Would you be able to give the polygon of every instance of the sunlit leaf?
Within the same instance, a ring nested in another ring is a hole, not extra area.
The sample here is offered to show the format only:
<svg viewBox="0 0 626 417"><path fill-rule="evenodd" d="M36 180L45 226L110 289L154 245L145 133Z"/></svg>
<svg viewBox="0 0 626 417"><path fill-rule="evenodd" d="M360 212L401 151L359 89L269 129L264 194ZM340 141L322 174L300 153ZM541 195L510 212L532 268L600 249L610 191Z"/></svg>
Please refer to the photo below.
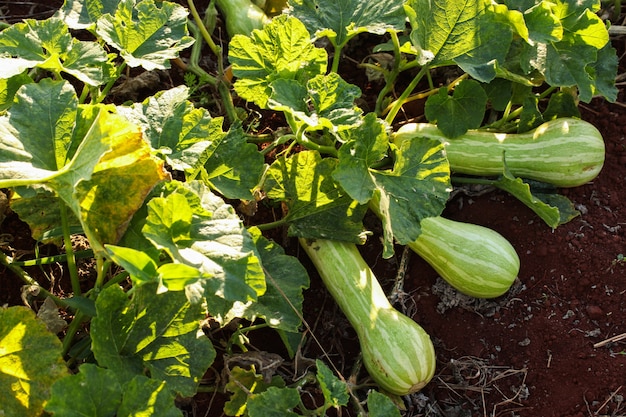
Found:
<svg viewBox="0 0 626 417"><path fill-rule="evenodd" d="M159 381L139 374L123 387L124 389L122 401L118 411L116 417L146 417L150 416L169 417L183 417L183 412L175 405L175 395L168 388L168 384L164 381Z"/></svg>
<svg viewBox="0 0 626 417"><path fill-rule="evenodd" d="M381 35L390 30L401 31L405 26L405 15L403 9L403 1L399 0L296 0L288 2L290 6L289 13L303 22L306 26L308 31L318 37L326 36L335 47L345 45L348 41L359 33L368 32Z"/></svg>
<svg viewBox="0 0 626 417"><path fill-rule="evenodd" d="M0 79L0 112L4 111L11 107L14 98L17 91L22 85L27 84L33 82L32 78L25 74L19 74L8 78L4 78Z"/></svg>
<svg viewBox="0 0 626 417"><path fill-rule="evenodd" d="M551 19L558 20L558 24L562 26L562 37L554 40L555 36L534 37L541 40L527 45L522 56L522 66L527 72L534 68L542 73L549 85L561 87L577 86L581 102L589 102L598 89L596 86L597 78L594 70L597 66L599 52L609 43L609 35L605 24L596 13L597 6L596 2L577 2L565 0L559 0L547 9L543 10L543 14L549 14ZM610 64L602 73L600 81L601 86L600 91L609 94L609 98L613 99L613 88L606 88L606 79L609 72L615 77L616 68Z"/></svg>
<svg viewBox="0 0 626 417"><path fill-rule="evenodd" d="M100 16L106 13L114 14L120 0L65 0L63 6L59 9L55 15L64 21L71 29L85 29L95 24Z"/></svg>
<svg viewBox="0 0 626 417"><path fill-rule="evenodd" d="M106 51L96 42L81 41L72 37L66 24L58 18L52 18L45 20L38 20L30 19L12 25L0 33L0 78L9 78L19 74L30 68L39 67L57 73L65 72L92 86L99 86L107 81L111 68Z"/></svg>
<svg viewBox="0 0 626 417"><path fill-rule="evenodd" d="M129 66L134 67L140 66L147 70L171 68L170 60L177 58L180 51L190 46L195 40L187 34L187 11L184 7L168 1L158 2L154 0L121 0L114 14L106 13L99 17L97 21L96 32L110 45L119 50L121 55Z"/></svg>
<svg viewBox="0 0 626 417"><path fill-rule="evenodd" d="M322 159L318 152L312 151L303 151L287 158L279 158L270 167L266 175L265 188L268 198L285 202L288 208L285 218L289 223L289 232L293 235L303 237L334 239L362 243L366 237L363 233L362 218L365 213L366 206L360 205L349 196L333 181L332 174L336 167L337 161L330 158Z"/></svg>
<svg viewBox="0 0 626 417"><path fill-rule="evenodd" d="M161 197L153 198L148 205L148 218L143 230L144 235L157 247L166 251L174 262L185 264L194 268L199 272L198 282L187 287L186 292L191 301L200 302L202 297L208 297L208 309L219 320L229 311L235 301L245 302L254 301L266 291L266 282L259 256L253 241L233 208L198 182L194 182L183 186L173 187Z"/></svg>
<svg viewBox="0 0 626 417"><path fill-rule="evenodd" d="M200 378L213 361L216 355L211 343L200 330L199 323L205 316L200 305L189 304L183 292L167 292L156 295L156 284L146 284L136 289L130 298L119 286L110 286L101 292L96 302L97 315L93 318L91 327L92 349L99 364L113 371L122 385L148 370L152 379L167 382L169 389L184 396L192 396L196 391Z"/></svg>
<svg viewBox="0 0 626 417"><path fill-rule="evenodd" d="M86 416L101 417L114 417L121 402L122 388L116 376L114 371L102 368L90 363L81 365L78 373L63 379L54 384L52 390L52 398L46 406L46 411L65 417L82 417Z"/></svg>
<svg viewBox="0 0 626 417"><path fill-rule="evenodd" d="M443 210L448 199L450 188L450 169L444 151L442 143L435 139L417 138L410 141L404 141L397 153L393 169L389 171L371 171L376 185L376 191L370 205L379 215L383 222L384 242L383 257L388 258L393 255L394 240L401 244L406 244L416 239L421 233L420 221L424 218L440 215Z"/></svg>
<svg viewBox="0 0 626 417"><path fill-rule="evenodd" d="M406 5L413 10L410 20L412 28L410 37L413 44L419 52L418 61L423 65L428 63L432 65L444 63L469 52L479 46L480 42L479 31L480 31L479 18L489 3L483 0L474 0L461 2L454 0L409 0Z"/></svg>
<svg viewBox="0 0 626 417"><path fill-rule="evenodd" d="M302 323L303 290L309 287L309 279L307 271L297 258L285 254L281 246L263 237L259 229L253 228L250 231L260 255L266 277L267 289L264 294L260 296L256 302L236 303L229 315L246 318L251 321L261 317L270 327L290 332L298 332Z"/></svg>
<svg viewBox="0 0 626 417"><path fill-rule="evenodd" d="M307 130L320 130L324 128L328 129L333 133L356 125L360 122L362 111L353 103L361 94L360 89L356 86L348 83L335 73L331 73L327 75L319 75L311 79L304 85L294 80L278 79L271 83L272 93L269 98L268 107L292 115L299 124L306 126ZM299 128L291 126L295 131Z"/></svg>
<svg viewBox="0 0 626 417"><path fill-rule="evenodd" d="M240 97L265 109L271 91L270 85L276 78L297 80L303 84L315 76L326 72L327 60L327 54L325 50L314 46L310 40L310 36L304 25L296 18L279 15L261 31L257 30L252 33L250 37L239 35L234 36L229 44L229 60L232 65L233 74L237 77L234 86L235 90Z"/></svg>
<svg viewBox="0 0 626 417"><path fill-rule="evenodd" d="M57 337L48 331L45 324L37 319L33 311L25 307L15 306L7 308L0 308L0 384L3 388L0 392L0 414L7 417L37 416L41 413L50 396L51 387L54 382L68 375L68 371L63 360L61 343Z"/></svg>

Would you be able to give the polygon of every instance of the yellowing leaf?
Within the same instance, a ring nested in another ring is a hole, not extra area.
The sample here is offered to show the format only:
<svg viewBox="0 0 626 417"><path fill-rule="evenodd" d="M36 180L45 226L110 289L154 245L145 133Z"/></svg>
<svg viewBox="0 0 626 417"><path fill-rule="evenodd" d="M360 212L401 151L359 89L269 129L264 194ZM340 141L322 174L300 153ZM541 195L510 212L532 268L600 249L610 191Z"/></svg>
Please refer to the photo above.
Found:
<svg viewBox="0 0 626 417"><path fill-rule="evenodd" d="M37 319L33 311L20 305L5 309L0 307L0 416L9 417L38 416L42 411L44 406L50 395L50 387L57 380L68 374L61 352L62 347L58 338L48 331L44 323Z"/></svg>

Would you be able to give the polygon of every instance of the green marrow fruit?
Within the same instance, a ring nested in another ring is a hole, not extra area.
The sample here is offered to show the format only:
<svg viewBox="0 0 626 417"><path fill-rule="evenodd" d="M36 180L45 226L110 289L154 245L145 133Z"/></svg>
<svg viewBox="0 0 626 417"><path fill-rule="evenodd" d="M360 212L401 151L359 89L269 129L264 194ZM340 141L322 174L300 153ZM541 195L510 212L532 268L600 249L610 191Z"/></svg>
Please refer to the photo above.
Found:
<svg viewBox="0 0 626 417"><path fill-rule="evenodd" d="M249 0L216 0L216 4L223 16L228 34L231 38L238 33L249 37L254 29L262 29L270 20L263 10Z"/></svg>
<svg viewBox="0 0 626 417"><path fill-rule="evenodd" d="M322 239L310 240L300 238L300 244L311 259L329 292L337 303L357 333L360 343L364 364L373 380L384 390L397 395L406 395L420 390L431 380L435 372L436 358L432 342L426 331L413 320L395 309L390 303L372 271L363 259L355 244Z"/></svg>
<svg viewBox="0 0 626 417"><path fill-rule="evenodd" d="M421 219L421 233L416 240L408 244L412 250L430 264L437 273L452 286L464 294L479 298L494 298L502 295L508 291L518 275L520 266L520 260L513 246L502 235L491 229L478 225L450 220L439 216Z"/></svg>
<svg viewBox="0 0 626 417"><path fill-rule="evenodd" d="M510 134L471 130L460 136L452 139L445 137L435 125L426 123L412 123L402 126L394 135L393 141L399 145L404 140L423 137L439 139L444 145L451 170L457 173L482 176L497 176L503 174L503 151L507 167L512 174L518 177L549 183L559 187L577 187L594 179L601 171L605 158L605 145L601 133L590 123L579 119L567 118L559 118L547 122L526 133Z"/></svg>

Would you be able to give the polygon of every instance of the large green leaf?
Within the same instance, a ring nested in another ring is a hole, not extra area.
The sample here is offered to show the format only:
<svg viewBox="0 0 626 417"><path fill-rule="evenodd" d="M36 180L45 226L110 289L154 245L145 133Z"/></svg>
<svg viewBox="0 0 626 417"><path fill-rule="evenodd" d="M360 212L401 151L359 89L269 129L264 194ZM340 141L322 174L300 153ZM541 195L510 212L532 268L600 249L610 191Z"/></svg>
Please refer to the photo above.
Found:
<svg viewBox="0 0 626 417"><path fill-rule="evenodd" d="M133 104L132 107L119 106L118 111L143 128L146 138L152 146L173 169L186 172L188 181L200 178L213 189L230 199L253 199L251 190L258 184L263 171L264 159L255 144L247 143L245 135L239 124L235 124L225 133L222 129L223 118L212 118L206 109L196 108L188 99L189 91L184 85L168 90L159 92L142 103Z"/></svg>
<svg viewBox="0 0 626 417"><path fill-rule="evenodd" d="M295 80L287 79L277 79L271 83L272 93L269 98L268 105L272 109L282 111L292 116L296 121L296 126L291 126L294 131L299 131L302 125L309 131L314 130L328 129L333 132L349 128L360 123L362 112L353 102L362 94L358 87L345 81L337 73L331 73L327 75L318 75L310 80L304 85Z"/></svg>
<svg viewBox="0 0 626 417"><path fill-rule="evenodd" d="M339 162L332 176L349 195L361 204L367 204L375 192L377 185L370 167L382 160L387 155L389 144L389 140L384 123L373 114L369 113L365 116L361 125L355 128L341 132L340 137L344 143L339 150L338 155Z"/></svg>
<svg viewBox="0 0 626 417"><path fill-rule="evenodd" d="M195 40L187 34L187 11L184 7L168 1L158 2L154 0L121 0L114 14L108 13L102 15L97 19L96 33L100 36L110 45L119 50L121 55L129 66L134 67L142 66L146 70L170 68L170 60L177 58L180 51L190 46Z"/></svg>
<svg viewBox="0 0 626 417"><path fill-rule="evenodd" d="M401 146L396 155L396 159L393 169L388 171L372 171L376 187L374 197L370 202L370 207L378 213L383 222L384 242L383 257L388 258L392 256L394 239L401 244L407 244L417 239L421 232L420 222L424 218L440 215L445 207L450 189L450 170L441 141L434 139L426 139L417 141L405 141Z"/></svg>
<svg viewBox="0 0 626 417"><path fill-rule="evenodd" d="M183 417L182 411L176 407L174 393L168 389L168 384L164 381L160 381L140 375L137 375L128 383L124 387L124 392L121 404L117 413L116 417L146 417L150 416L167 417Z"/></svg>
<svg viewBox="0 0 626 417"><path fill-rule="evenodd" d="M287 158L279 158L269 168L264 185L268 198L285 202L288 209L285 220L289 222L289 233L299 237L332 239L362 243L365 239L362 222L366 206L360 205L341 189L332 178L332 174L337 165L337 160L330 158L322 159L317 151L303 151Z"/></svg>
<svg viewBox="0 0 626 417"><path fill-rule="evenodd" d="M610 71L614 80L616 68L607 59L607 55L599 55L603 63L609 63L608 68L600 74L600 80L594 68L598 67L599 52L609 43L609 35L606 26L596 13L600 3L595 1L584 2L571 0L556 0L548 7L543 8L541 13L527 13L529 25L534 29L530 33L530 43L526 45L522 58L522 66L527 72L534 68L544 75L547 83L553 86L578 86L580 99L588 103L596 92L607 94L607 98L615 100L613 88L605 88L606 72ZM547 20L554 22L548 28L554 27L547 36L541 25ZM599 82L601 87L595 86Z"/></svg>
<svg viewBox="0 0 626 417"><path fill-rule="evenodd" d="M166 251L174 262L190 266L199 271L196 282L187 286L186 294L194 302L200 302L203 297L207 297L209 311L218 319L222 318L230 309L235 301L245 302L254 301L266 291L265 277L258 252L250 235L235 212L233 208L197 181L183 185L173 185L169 191L164 191L164 196L152 199L148 205L148 218L143 230L144 235L157 247Z"/></svg>
<svg viewBox="0 0 626 417"><path fill-rule="evenodd" d="M216 354L211 343L200 330L199 323L205 316L201 305L188 303L183 292L168 292L156 294L156 284L137 287L130 298L119 286L110 286L101 292L96 302L97 315L93 318L91 327L92 349L99 364L112 370L122 385L128 382L138 375L143 375L148 371L151 378L160 381L166 381L170 390L185 396L192 396L195 392L200 379L215 358Z"/></svg>
<svg viewBox="0 0 626 417"><path fill-rule="evenodd" d="M360 203L373 205L373 209L382 214L385 236L383 257L392 256L394 238L403 244L416 240L421 231L419 224L422 218L439 215L443 209L448 198L450 186L450 169L440 141L424 139L396 150L394 168L390 170L376 169L376 165L387 153L389 142L384 123L371 114L367 114L362 125L342 134L342 138L345 142L339 151L339 163L332 176L349 195Z"/></svg>
<svg viewBox="0 0 626 417"><path fill-rule="evenodd" d="M0 388L0 414L6 417L39 416L46 402L49 398L51 387L54 382L69 375L62 356L62 347L58 338L47 330L46 325L41 321L37 319L33 311L25 307L15 306L7 308L0 308Z"/></svg>
<svg viewBox="0 0 626 417"><path fill-rule="evenodd" d="M55 15L64 21L71 29L85 29L95 24L102 15L107 13L114 14L120 0L65 0L63 6L59 9Z"/></svg>
<svg viewBox="0 0 626 417"><path fill-rule="evenodd" d="M188 88L184 86L179 86L168 90L161 91L143 101L143 103L136 103L129 107L125 106L118 106L118 112L142 127L145 137L151 145L167 162L173 169L183 171L191 167L183 162L183 153L199 143L204 143L200 151L206 147L208 138L223 134L221 129L222 119L218 118L212 119L207 109L197 108L188 100L189 92Z"/></svg>
<svg viewBox="0 0 626 417"><path fill-rule="evenodd" d="M57 82L45 79L36 84L26 84L18 90L16 101L6 116L0 117L0 142L4 151L0 154L0 185L7 187L44 184L55 193L80 221L89 238L94 250L102 250L102 243L116 243L124 232L129 221L142 204L145 197L155 184L168 176L163 167L163 163L153 158L148 144L144 141L139 127L131 123L121 116L111 113L106 106L78 105L78 101L74 90L69 83L62 81ZM33 229L41 229L41 225L32 223ZM45 223L54 223L49 215ZM47 210L48 214L54 215L53 210Z"/></svg>
<svg viewBox="0 0 626 417"><path fill-rule="evenodd" d="M0 186L9 187L20 184L19 180L43 181L53 176L69 162L73 155L68 154L72 139L72 133L77 115L78 101L74 90L70 84L62 81L58 82L45 79L38 83L26 84L18 90L14 103L7 115L0 117L0 141L2 152L0 152ZM99 150L93 165L107 148L103 145Z"/></svg>
<svg viewBox="0 0 626 417"><path fill-rule="evenodd" d="M182 158L185 164L191 166L187 171L187 180L200 179L212 189L217 191L226 198L233 199L254 200L252 191L259 183L265 168L265 160L255 144L249 143L240 123L233 123L225 134L221 129L221 125L218 133L208 136L205 147L197 146L184 152Z"/></svg>
<svg viewBox="0 0 626 417"><path fill-rule="evenodd" d="M0 78L9 78L33 67L39 67L56 73L65 72L90 85L97 86L105 83L112 68L105 50L96 42L81 41L72 37L66 24L58 18L52 18L45 20L40 20L29 19L23 22L12 25L0 33Z"/></svg>
<svg viewBox="0 0 626 417"><path fill-rule="evenodd" d="M80 366L78 373L63 379L54 384L52 388L52 396L50 402L45 406L47 411L59 416L70 417L82 417L86 416L101 417L114 417L121 402L122 392L122 387L118 380L114 371L102 368L92 364L87 363Z"/></svg>
<svg viewBox="0 0 626 417"><path fill-rule="evenodd" d="M262 30L253 31L250 37L239 35L234 36L229 44L229 59L232 65L233 73L237 78L233 88L241 98L254 103L265 109L271 91L270 84L276 79L294 79L303 84L316 75L325 74L327 65L327 54L324 49L315 47L311 41L310 36L304 25L298 19L284 15L279 15Z"/></svg>
<svg viewBox="0 0 626 417"><path fill-rule="evenodd" d="M318 37L326 36L335 47L344 45L352 38L363 31L381 35L390 30L399 31L404 30L406 17L403 8L403 1L399 0L296 0L289 2L290 6L289 13L296 17L304 23L308 31Z"/></svg>
<svg viewBox="0 0 626 417"><path fill-rule="evenodd" d="M480 44L479 29L479 17L483 14L488 2L484 0L472 0L460 2L456 0L409 0L407 4L412 30L410 37L413 44L418 50L418 62L423 65L428 64L434 65L448 62L477 48Z"/></svg>
<svg viewBox="0 0 626 417"><path fill-rule="evenodd" d="M242 317L252 321L257 318L261 318L273 328L279 329L290 332L298 332L302 323L303 290L309 287L309 279L307 271L297 258L285 254L281 246L263 237L258 229L254 228L250 230L262 260L263 268L266 276L267 290L256 302L249 302L244 306L236 306L232 314L236 313Z"/></svg>

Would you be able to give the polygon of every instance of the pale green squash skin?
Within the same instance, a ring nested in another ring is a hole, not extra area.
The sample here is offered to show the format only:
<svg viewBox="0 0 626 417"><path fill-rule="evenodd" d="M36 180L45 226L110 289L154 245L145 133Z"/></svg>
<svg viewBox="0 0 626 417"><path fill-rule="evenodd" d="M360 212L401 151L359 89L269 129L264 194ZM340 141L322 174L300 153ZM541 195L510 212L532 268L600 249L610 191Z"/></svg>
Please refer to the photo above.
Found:
<svg viewBox="0 0 626 417"><path fill-rule="evenodd" d="M481 176L500 176L503 172L503 150L508 169L514 176L544 182L560 187L576 187L592 181L601 171L605 158L605 144L600 132L591 124L583 120L570 118L560 118L546 122L530 132L518 134L504 134L472 130L456 138L446 138L435 125L426 123L411 123L403 126L394 134L393 141L398 145L404 140L424 137L438 139L443 143L452 172Z"/></svg>
<svg viewBox="0 0 626 417"><path fill-rule="evenodd" d="M440 276L456 289L465 294L479 298L494 298L502 295L508 291L518 275L520 266L520 260L513 246L502 235L491 229L478 225L450 220L442 217L429 217L421 221L421 234L416 240L408 245L411 249L430 264Z"/></svg>
<svg viewBox="0 0 626 417"><path fill-rule="evenodd" d="M365 262L354 244L327 240L312 240L300 239L300 243L314 264L325 285L354 328L358 336L363 356L363 362L371 377L382 389L397 395L406 395L420 390L431 380L435 372L436 358L432 342L428 334L413 320L396 310L388 301L373 272Z"/></svg>

